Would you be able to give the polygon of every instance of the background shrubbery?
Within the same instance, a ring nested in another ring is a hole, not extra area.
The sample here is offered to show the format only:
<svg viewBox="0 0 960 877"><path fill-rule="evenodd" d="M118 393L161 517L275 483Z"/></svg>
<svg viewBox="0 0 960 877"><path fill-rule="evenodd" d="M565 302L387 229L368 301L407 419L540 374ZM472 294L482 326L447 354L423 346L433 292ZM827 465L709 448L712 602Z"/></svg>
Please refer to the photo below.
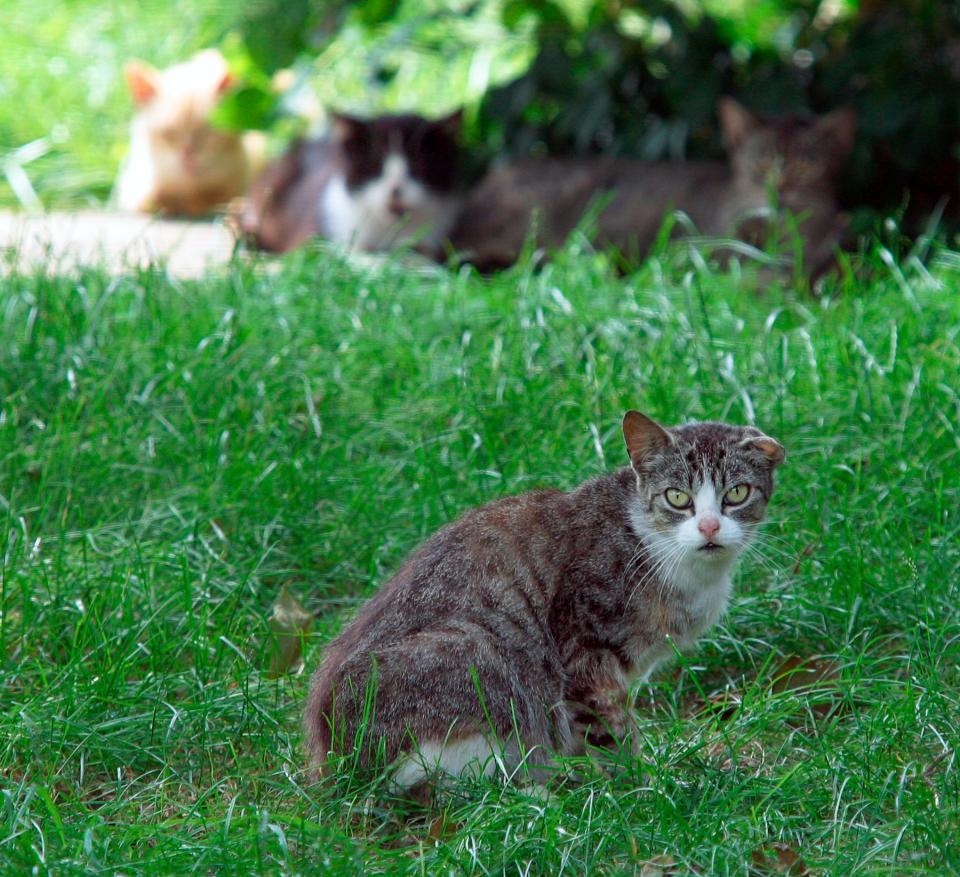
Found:
<svg viewBox="0 0 960 877"><path fill-rule="evenodd" d="M714 109L718 94L733 94L762 112L821 112L843 104L857 108L860 137L844 178L842 197L846 208L863 208L861 227L877 214L905 214L920 222L939 206L955 217L960 173L960 5L932 0L771 0L729 3L718 0L650 0L641 4L608 0L377 0L360 4L311 0L262 0L231 6L212 0L197 0L173 14L158 4L144 4L135 13L105 1L56 5L43 20L14 0L13 53L0 68L14 83L21 67L34 68L26 90L28 103L42 105L37 116L0 110L0 142L11 148L44 136L52 155L29 171L46 203L77 195L103 196L121 153L128 107L118 72L126 52L164 65L212 42L224 47L244 81L220 116L224 124L271 128L281 141L304 123L297 115L316 113L305 96L309 91L323 104L369 113L400 108L438 114L465 103L468 141L479 168L497 154L615 152L653 158L722 156ZM293 89L281 97L274 74L283 67L293 69ZM43 89L76 98L52 114ZM56 51L41 37L58 29ZM104 121L114 148L103 150ZM75 60L83 67L77 80L70 77ZM103 53L103 37L111 39L109 58ZM14 64L18 48L27 65Z"/></svg>

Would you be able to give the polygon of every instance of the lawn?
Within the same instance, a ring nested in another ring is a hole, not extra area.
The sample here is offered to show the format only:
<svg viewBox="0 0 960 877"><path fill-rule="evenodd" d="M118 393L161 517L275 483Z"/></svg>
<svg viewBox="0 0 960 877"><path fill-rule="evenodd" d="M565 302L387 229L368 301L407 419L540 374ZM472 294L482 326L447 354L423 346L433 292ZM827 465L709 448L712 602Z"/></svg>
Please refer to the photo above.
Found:
<svg viewBox="0 0 960 877"><path fill-rule="evenodd" d="M555 262L537 273L524 264L495 278L393 262L352 264L324 249L292 255L273 271L245 263L199 282L173 282L159 269L110 278L93 270L75 278L0 277L0 513L3 517L0 637L0 872L146 874L801 874L959 874L960 740L960 437L960 256L943 251L923 264L874 248L863 279L831 281L819 299L797 289L746 292L735 274L717 273L683 249L651 259L638 273L619 278L576 240ZM316 785L305 772L299 725L309 678L326 642L423 537L467 507L539 485L570 486L625 461L618 421L626 407L637 407L668 423L701 418L755 421L788 448L759 555L743 562L731 611L720 626L638 692L642 753L617 755L546 796L493 781L462 784L427 813L404 814L348 784ZM282 588L317 616L305 644L306 673L271 678L269 617Z"/></svg>

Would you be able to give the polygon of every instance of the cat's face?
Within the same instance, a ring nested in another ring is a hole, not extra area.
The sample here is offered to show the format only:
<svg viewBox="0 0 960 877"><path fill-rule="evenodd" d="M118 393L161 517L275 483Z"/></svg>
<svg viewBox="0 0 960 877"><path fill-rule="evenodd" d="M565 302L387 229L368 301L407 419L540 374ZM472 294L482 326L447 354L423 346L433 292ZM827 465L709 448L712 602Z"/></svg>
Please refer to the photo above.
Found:
<svg viewBox="0 0 960 877"><path fill-rule="evenodd" d="M760 119L732 99L723 99L719 106L720 120L735 176L740 184L764 189L771 187L781 193L810 192L832 190L834 182L853 146L856 123L855 113L849 109L840 109L820 117L806 118L790 116L774 119Z"/></svg>
<svg viewBox="0 0 960 877"><path fill-rule="evenodd" d="M361 249L384 249L429 227L436 234L446 232L452 218L451 202L457 182L459 150L457 142L461 117L459 112L434 122L415 115L388 116L367 120L341 115L334 116L333 140L338 144L346 198L338 210L355 216L356 233L370 239L358 242Z"/></svg>
<svg viewBox="0 0 960 877"><path fill-rule="evenodd" d="M200 179L217 171L225 151L235 147L237 136L212 127L209 122L211 111L233 82L225 61L217 50L206 50L181 64L159 71L141 62L133 61L126 65L125 74L129 89L138 109L137 119L149 141L151 151L159 176L194 178Z"/></svg>
<svg viewBox="0 0 960 877"><path fill-rule="evenodd" d="M776 441L754 428L715 423L698 423L665 429L638 412L628 412L624 420L624 433L637 481L637 501L631 514L634 527L651 548L666 578L671 578L671 572L688 568L722 569L730 566L748 545L762 519L774 485L774 470L784 458L784 450Z"/></svg>

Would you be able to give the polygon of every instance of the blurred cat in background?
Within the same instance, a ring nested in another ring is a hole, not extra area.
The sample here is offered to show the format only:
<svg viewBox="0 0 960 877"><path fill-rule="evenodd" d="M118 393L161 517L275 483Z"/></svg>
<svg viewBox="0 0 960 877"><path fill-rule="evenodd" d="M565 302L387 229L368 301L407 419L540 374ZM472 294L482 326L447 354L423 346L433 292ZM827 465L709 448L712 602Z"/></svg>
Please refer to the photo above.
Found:
<svg viewBox="0 0 960 877"><path fill-rule="evenodd" d="M204 215L245 192L262 155L262 141L257 134L240 135L213 127L209 121L212 111L234 82L222 53L213 48L200 52L185 62L160 70L135 59L126 65L124 73L136 110L131 126L130 150L118 177L113 198L121 210L192 216Z"/></svg>
<svg viewBox="0 0 960 877"><path fill-rule="evenodd" d="M342 114L333 114L330 136L317 140L299 141L267 168L254 183L240 221L241 230L261 249L284 253L316 235L357 250L377 252L408 244L424 253L437 257L462 204L458 187L460 112L435 120L415 115L380 116L369 120Z"/></svg>
<svg viewBox="0 0 960 877"><path fill-rule="evenodd" d="M820 117L757 117L734 100L725 97L717 108L730 161L653 162L613 157L527 159L493 169L471 193L452 235L453 247L484 271L513 264L521 253L536 213L535 242L550 249L561 246L583 217L593 198L606 193L610 200L596 219L596 241L613 245L628 257L640 258L651 248L670 210L684 211L700 233L711 236L731 236L759 246L771 237L784 238L783 209L794 214L804 245L801 264L794 267L814 276L828 268L846 230L846 218L836 205L835 182L853 146L856 123L854 111L842 108Z"/></svg>

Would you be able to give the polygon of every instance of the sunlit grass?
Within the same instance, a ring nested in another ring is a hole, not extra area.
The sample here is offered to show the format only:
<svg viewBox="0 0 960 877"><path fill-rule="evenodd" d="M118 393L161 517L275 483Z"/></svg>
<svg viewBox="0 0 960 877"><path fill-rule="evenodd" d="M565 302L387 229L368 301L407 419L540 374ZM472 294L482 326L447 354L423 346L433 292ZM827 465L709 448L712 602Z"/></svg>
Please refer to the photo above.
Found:
<svg viewBox="0 0 960 877"><path fill-rule="evenodd" d="M293 255L277 273L239 265L200 283L172 282L159 270L111 278L92 271L74 279L11 277L0 279L0 509L3 518L0 636L0 873L81 873L639 873L644 860L666 853L682 873L741 874L781 843L823 874L956 873L960 788L955 750L960 728L958 466L960 286L956 257L945 253L932 270L871 256L872 280L829 282L820 300L797 290L744 293L733 278L675 254L622 279L575 245L537 274L524 265L493 279L403 265L353 266L324 251ZM624 754L547 796L494 782L463 784L426 813L409 819L344 785L318 786L305 774L299 727L308 678L268 679L270 607L282 585L318 615L305 651L308 671L346 618L427 534L468 507L537 485L570 486L623 461L619 416L630 405L671 423L691 418L753 419L788 448L760 556L744 561L731 614L700 646L639 691L642 740L638 759ZM781 678L798 659L814 669L802 678Z"/></svg>

